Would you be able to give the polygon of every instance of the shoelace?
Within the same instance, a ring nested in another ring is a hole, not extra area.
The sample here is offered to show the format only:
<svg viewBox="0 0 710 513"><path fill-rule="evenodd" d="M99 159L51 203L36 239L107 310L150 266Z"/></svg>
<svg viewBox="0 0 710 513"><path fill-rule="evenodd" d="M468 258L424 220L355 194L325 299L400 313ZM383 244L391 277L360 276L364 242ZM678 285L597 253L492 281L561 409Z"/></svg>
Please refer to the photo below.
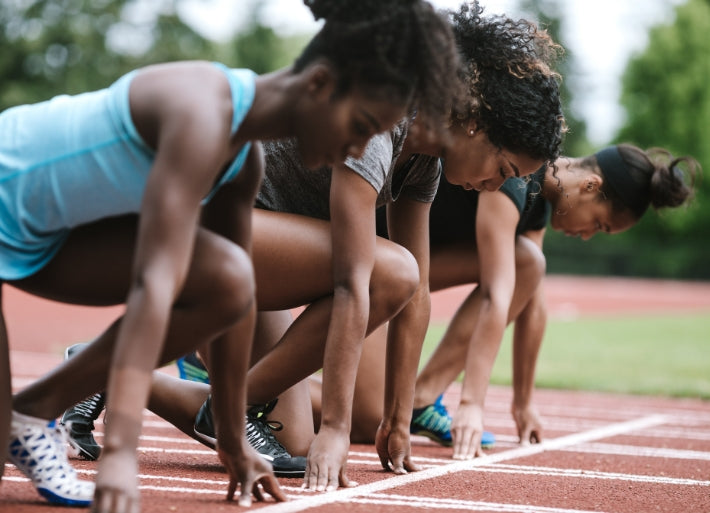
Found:
<svg viewBox="0 0 710 513"><path fill-rule="evenodd" d="M62 473L62 478L76 479L75 469L68 463L67 454L67 446L69 439L68 427L56 422L53 426L40 427L36 426L24 429L18 436L19 441L16 447L22 451L13 451L13 445L9 448L13 454L26 469L31 472L33 480L43 480L45 473L56 468ZM29 446L31 450L24 449Z"/></svg>
<svg viewBox="0 0 710 513"><path fill-rule="evenodd" d="M97 393L86 399L78 403L74 406L73 410L79 413L86 418L92 421L96 420L100 414L103 408L103 397L101 393Z"/></svg>
<svg viewBox="0 0 710 513"><path fill-rule="evenodd" d="M424 418L418 419L428 429L434 431L446 431L450 430L451 421L448 415L448 412L444 404L437 400L430 408L424 412Z"/></svg>
<svg viewBox="0 0 710 513"><path fill-rule="evenodd" d="M277 401L273 401L261 407L253 407L249 409L247 413L246 436L249 443L257 450L266 446L270 448L269 455L275 458L289 455L286 450L274 436L272 431L279 431L283 429L283 424L278 421L269 421L265 416L272 411Z"/></svg>

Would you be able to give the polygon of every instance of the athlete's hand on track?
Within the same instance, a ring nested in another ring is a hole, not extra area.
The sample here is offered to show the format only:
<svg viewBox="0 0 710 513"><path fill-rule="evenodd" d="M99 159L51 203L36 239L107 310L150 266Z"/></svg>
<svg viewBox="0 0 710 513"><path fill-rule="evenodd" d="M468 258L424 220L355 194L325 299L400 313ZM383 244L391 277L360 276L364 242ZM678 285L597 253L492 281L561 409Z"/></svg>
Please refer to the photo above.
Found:
<svg viewBox="0 0 710 513"><path fill-rule="evenodd" d="M314 491L330 491L335 490L339 487L352 487L358 484L350 481L346 474L346 468L349 445L349 433L321 427L309 450L305 472L303 488Z"/></svg>
<svg viewBox="0 0 710 513"><path fill-rule="evenodd" d="M138 471L136 450L124 448L126 449L113 450L108 447L104 447L99 463L94 498L91 507L91 513L140 513L140 495L138 489Z"/></svg>
<svg viewBox="0 0 710 513"><path fill-rule="evenodd" d="M411 452L410 435L408 430L403 431L398 431L392 430L391 426L387 425L383 422L378 428L376 435L375 445L383 468L386 470L391 470L396 474L406 474L406 473L420 470L420 467L412 462L411 457Z"/></svg>
<svg viewBox="0 0 710 513"><path fill-rule="evenodd" d="M524 445L531 443L540 443L542 440L542 424L536 408L531 403L523 407L519 407L514 404L511 409L512 415L516 424L520 443Z"/></svg>
<svg viewBox="0 0 710 513"><path fill-rule="evenodd" d="M482 408L476 405L466 404L461 403L453 418L451 429L454 450L453 459L464 460L472 459L475 457L483 456L481 445L481 440L483 432L483 415Z"/></svg>
<svg viewBox="0 0 710 513"><path fill-rule="evenodd" d="M252 493L258 502L266 500L259 485L278 502L287 500L285 493L281 490L278 482L274 475L270 464L255 450L247 444L242 450L234 451L227 451L218 448L217 452L220 460L227 470L229 477L229 483L227 495L227 500L233 500L238 484L240 488L239 505L245 507L252 506Z"/></svg>

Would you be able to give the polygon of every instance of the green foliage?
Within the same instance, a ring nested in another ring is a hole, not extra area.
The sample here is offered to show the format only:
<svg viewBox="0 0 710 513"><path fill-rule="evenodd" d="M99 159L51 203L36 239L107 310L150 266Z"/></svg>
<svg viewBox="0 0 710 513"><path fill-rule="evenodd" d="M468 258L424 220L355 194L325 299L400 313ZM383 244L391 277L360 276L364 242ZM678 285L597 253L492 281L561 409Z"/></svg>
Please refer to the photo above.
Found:
<svg viewBox="0 0 710 513"><path fill-rule="evenodd" d="M618 141L630 141L643 147L656 146L666 147L677 155L693 155L701 164L704 170L710 170L710 139L706 136L710 124L710 37L710 3L705 0L690 0L677 8L674 23L656 27L650 32L647 50L630 61L624 77L621 101L627 112L627 121L617 137ZM676 236L700 240L710 218L710 182L704 179L697 190L695 205L688 209L666 213L662 216L648 216L634 231L635 237L654 238L659 241Z"/></svg>
<svg viewBox="0 0 710 513"><path fill-rule="evenodd" d="M61 93L73 94L104 87L127 71L145 64L182 59L211 58L213 44L201 37L179 19L175 13L175 1L160 3L162 10L154 13L154 19L147 21L131 21L130 10L137 3L126 0L14 0L0 3L0 47L4 48L0 55L0 75L3 79L0 89L0 110L15 105L40 101Z"/></svg>
<svg viewBox="0 0 710 513"><path fill-rule="evenodd" d="M12 106L45 100L59 94L74 94L104 87L126 72L148 64L181 60L199 59L221 61L232 67L248 67L259 73L270 71L289 65L306 43L309 36L282 38L271 29L260 24L255 13L251 26L228 43L220 45L201 36L176 14L180 0L164 0L152 3L133 0L3 0L0 4L0 74L0 111Z"/></svg>
<svg viewBox="0 0 710 513"><path fill-rule="evenodd" d="M623 76L621 102L626 114L626 120L614 142L630 142L643 148L664 147L677 156L691 155L699 161L706 175L710 169L710 139L707 134L710 120L710 4L707 0L690 0L676 8L674 18L650 31L647 47L631 59ZM710 223L710 180L699 180L694 201L689 206L658 212L649 211L637 226L626 233L609 237L599 235L589 242L565 239L561 234L550 233L545 241L549 272L607 274L693 279L709 279L710 243L705 235L706 228Z"/></svg>

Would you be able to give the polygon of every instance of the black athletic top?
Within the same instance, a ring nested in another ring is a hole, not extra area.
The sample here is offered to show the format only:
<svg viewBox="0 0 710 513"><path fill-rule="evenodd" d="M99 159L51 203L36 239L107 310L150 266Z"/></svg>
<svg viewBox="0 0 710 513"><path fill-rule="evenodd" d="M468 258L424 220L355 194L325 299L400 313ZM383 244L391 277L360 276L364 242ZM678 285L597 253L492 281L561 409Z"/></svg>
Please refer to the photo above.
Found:
<svg viewBox="0 0 710 513"><path fill-rule="evenodd" d="M439 247L454 243L467 242L476 243L476 220L479 192L474 190L468 191L457 185L450 184L442 176L430 213L430 246ZM520 213L520 219L516 228L516 235L531 230L538 230L544 228L549 220L551 209L550 204L543 198L541 193L545 172L544 166L527 178L509 178L499 189L511 199ZM387 238L385 209L381 207L377 213L377 234Z"/></svg>

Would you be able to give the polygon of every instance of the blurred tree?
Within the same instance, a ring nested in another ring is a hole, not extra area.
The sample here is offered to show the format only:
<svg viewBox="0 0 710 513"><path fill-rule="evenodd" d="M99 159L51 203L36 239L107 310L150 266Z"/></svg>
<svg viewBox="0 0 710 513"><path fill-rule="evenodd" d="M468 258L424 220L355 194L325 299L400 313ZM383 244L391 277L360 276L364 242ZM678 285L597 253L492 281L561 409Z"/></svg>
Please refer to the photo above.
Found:
<svg viewBox="0 0 710 513"><path fill-rule="evenodd" d="M710 139L707 134L710 122L710 2L706 0L691 0L675 9L675 19L671 24L655 27L650 33L649 42L645 51L631 60L623 77L621 102L626 112L626 121L616 138L620 141L631 141L643 147L656 146L666 147L676 155L691 154L699 161L706 173L710 168ZM710 221L710 182L703 180L698 188L694 204L688 210L670 211L661 216L646 216L638 228L633 231L634 237L654 240L660 243L676 242L680 243L701 242L705 239L704 232Z"/></svg>
<svg viewBox="0 0 710 513"><path fill-rule="evenodd" d="M214 45L200 36L175 15L176 0L165 0L149 3L126 0L3 0L0 4L0 74L0 110L15 105L43 100L60 93L76 93L103 87L130 69L149 63L181 59L199 58L210 59L214 53Z"/></svg>
<svg viewBox="0 0 710 513"><path fill-rule="evenodd" d="M647 47L631 59L622 78L621 103L625 111L626 121L615 138L616 142L630 142L644 148L658 146L667 148L675 155L693 155L701 164L706 175L710 169L710 139L707 135L710 118L710 2L706 0L689 0L676 8L674 19L650 30ZM638 226L624 234L611 236L600 234L587 242L567 239L561 234L551 232L545 241L550 272L627 275L710 280L710 240L704 233L710 223L710 182L701 179L691 207L646 214Z"/></svg>
<svg viewBox="0 0 710 513"><path fill-rule="evenodd" d="M565 50L557 66L557 70L563 77L561 92L563 107L569 131L564 138L563 151L565 155L576 156L588 154L591 150L591 145L587 138L586 123L583 118L579 116L574 107L574 80L577 75L574 54L567 46L562 36L564 21L561 14L562 5L561 0L521 0L519 7L527 19L535 20L539 26L546 29L554 41L562 45Z"/></svg>

